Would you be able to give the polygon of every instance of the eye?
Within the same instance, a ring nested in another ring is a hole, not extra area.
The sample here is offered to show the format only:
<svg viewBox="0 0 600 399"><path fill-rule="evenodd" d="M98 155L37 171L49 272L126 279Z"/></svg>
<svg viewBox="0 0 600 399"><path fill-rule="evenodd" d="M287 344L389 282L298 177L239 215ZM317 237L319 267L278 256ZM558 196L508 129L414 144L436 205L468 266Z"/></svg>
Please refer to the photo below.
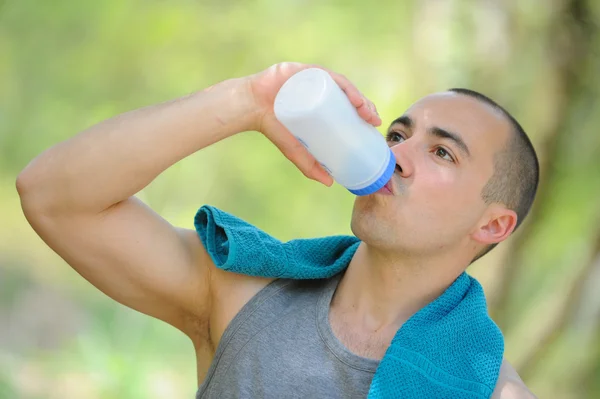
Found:
<svg viewBox="0 0 600 399"><path fill-rule="evenodd" d="M454 162L454 160L448 151L442 147L437 147L435 150L435 155L447 161Z"/></svg>
<svg viewBox="0 0 600 399"><path fill-rule="evenodd" d="M395 143L399 143L405 140L405 138L398 132L392 131L387 134L386 140L389 142Z"/></svg>

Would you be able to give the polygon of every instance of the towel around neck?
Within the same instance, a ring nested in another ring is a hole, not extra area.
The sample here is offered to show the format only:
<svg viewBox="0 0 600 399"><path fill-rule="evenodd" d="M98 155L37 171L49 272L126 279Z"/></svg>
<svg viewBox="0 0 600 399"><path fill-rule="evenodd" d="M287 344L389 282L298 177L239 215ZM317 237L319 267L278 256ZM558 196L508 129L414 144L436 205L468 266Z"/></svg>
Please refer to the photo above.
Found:
<svg viewBox="0 0 600 399"><path fill-rule="evenodd" d="M412 316L396 333L381 362L372 381L368 397L372 399L386 398L431 399L454 398L459 399L490 398L498 378L504 351L504 340L500 330L488 315L483 289L476 279L463 272L442 295ZM328 278L344 270L348 265L360 242L355 236L335 236L311 239L299 239L283 243L245 221L211 206L203 206L198 210L194 222L197 233L216 266L224 270L250 275L275 278L312 279Z"/></svg>

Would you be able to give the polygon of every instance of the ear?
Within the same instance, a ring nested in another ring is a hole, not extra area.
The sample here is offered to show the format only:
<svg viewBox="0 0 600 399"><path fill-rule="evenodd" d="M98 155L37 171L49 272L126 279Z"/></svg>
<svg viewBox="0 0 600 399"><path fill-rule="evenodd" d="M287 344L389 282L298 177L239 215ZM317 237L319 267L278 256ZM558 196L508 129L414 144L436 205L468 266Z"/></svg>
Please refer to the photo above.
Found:
<svg viewBox="0 0 600 399"><path fill-rule="evenodd" d="M512 210L506 208L502 205L498 204L493 204L488 210L481 219L477 229L471 234L472 239L485 245L495 244L505 240L515 229L517 221L517 214Z"/></svg>

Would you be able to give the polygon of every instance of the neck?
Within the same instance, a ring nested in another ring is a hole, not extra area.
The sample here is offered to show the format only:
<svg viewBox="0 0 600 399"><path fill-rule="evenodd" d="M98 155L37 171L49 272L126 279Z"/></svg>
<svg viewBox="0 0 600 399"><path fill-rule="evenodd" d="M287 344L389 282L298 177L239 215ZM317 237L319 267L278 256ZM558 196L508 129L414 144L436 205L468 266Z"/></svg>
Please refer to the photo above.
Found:
<svg viewBox="0 0 600 399"><path fill-rule="evenodd" d="M459 265L452 265L441 259L419 259L392 255L370 247L363 242L359 246L339 285L333 298L332 305L363 327L374 332L385 330L396 331L414 314L441 295L465 269Z"/></svg>

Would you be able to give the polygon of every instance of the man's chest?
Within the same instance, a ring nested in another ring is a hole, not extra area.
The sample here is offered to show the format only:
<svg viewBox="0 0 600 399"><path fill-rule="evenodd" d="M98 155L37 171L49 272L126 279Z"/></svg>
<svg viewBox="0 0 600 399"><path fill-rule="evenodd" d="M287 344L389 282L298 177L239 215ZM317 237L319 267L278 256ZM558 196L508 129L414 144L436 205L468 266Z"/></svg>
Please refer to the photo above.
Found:
<svg viewBox="0 0 600 399"><path fill-rule="evenodd" d="M367 395L376 367L376 362L366 359L355 359L337 344L332 342L333 338L326 328L319 328L315 321L315 314L288 314L259 329L237 329L218 349L207 373L200 376L203 381L198 393L198 398L285 397L295 398L314 397L343 398L363 398Z"/></svg>

